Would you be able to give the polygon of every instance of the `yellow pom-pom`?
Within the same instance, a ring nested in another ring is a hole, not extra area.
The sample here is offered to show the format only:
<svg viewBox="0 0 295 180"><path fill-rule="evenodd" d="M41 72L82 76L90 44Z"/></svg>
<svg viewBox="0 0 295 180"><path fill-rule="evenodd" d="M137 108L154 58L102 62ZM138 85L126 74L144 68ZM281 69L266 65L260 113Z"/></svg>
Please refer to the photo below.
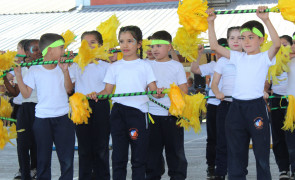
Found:
<svg viewBox="0 0 295 180"><path fill-rule="evenodd" d="M294 23L295 23L295 0L279 0L278 3L277 7L278 7L281 13L281 14L285 20L290 21Z"/></svg>
<svg viewBox="0 0 295 180"><path fill-rule="evenodd" d="M82 123L88 124L88 118L90 117L90 113L92 113L92 109L90 108L89 103L86 97L86 96L81 93L74 93L69 99L69 105L70 107L69 114L68 114L70 119L76 124L84 124Z"/></svg>
<svg viewBox="0 0 295 180"><path fill-rule="evenodd" d="M206 32L208 28L208 24L207 20L208 14L207 15L206 11L208 8L207 1L201 0L181 0L183 1L179 1L179 4L177 12L179 16L179 24L183 25L189 34L199 34L202 30L202 32Z"/></svg>
<svg viewBox="0 0 295 180"><path fill-rule="evenodd" d="M16 61L18 60L15 58L17 53L16 51L9 51L9 49L6 53L2 54L0 54L0 70L2 70L2 71L10 69L12 67L14 66L12 65L17 65Z"/></svg>
<svg viewBox="0 0 295 180"><path fill-rule="evenodd" d="M185 102L183 98L182 93L179 87L174 83L170 85L170 90L168 94L169 97L171 102L171 105L169 109L169 113L172 115L177 117L177 116L181 115L183 111L185 106Z"/></svg>
<svg viewBox="0 0 295 180"><path fill-rule="evenodd" d="M199 45L202 44L204 44L204 39L202 38L198 38L198 34L189 34L183 27L179 27L175 37L173 40L173 46L178 52L190 62L196 61L196 60L198 56Z"/></svg>
<svg viewBox="0 0 295 180"><path fill-rule="evenodd" d="M17 137L16 125L14 124L13 124L9 127L7 127L3 126L3 122L4 121L0 120L0 149L3 150L5 146L8 142L12 144L13 146L14 144L9 140L14 139Z"/></svg>
<svg viewBox="0 0 295 180"><path fill-rule="evenodd" d="M143 54L143 58L144 60L147 56L147 53L146 52L151 49L150 44L151 46L151 40L145 39L143 39L142 44Z"/></svg>
<svg viewBox="0 0 295 180"><path fill-rule="evenodd" d="M10 118L12 113L13 109L8 99L3 97L2 95L0 98L1 99L0 108L0 116L3 117Z"/></svg>
<svg viewBox="0 0 295 180"><path fill-rule="evenodd" d="M179 126L186 128L184 129L188 131L192 128L194 129L195 133L196 133L200 132L201 128L200 123L200 119L199 119L201 111L204 112L206 112L206 100L204 99L205 95L198 93L199 94L191 95L184 95L185 107L183 112L181 115L181 116L186 118L186 119L180 119L177 123L177 125L181 125ZM189 122L186 120L187 118L189 120Z"/></svg>
<svg viewBox="0 0 295 180"><path fill-rule="evenodd" d="M98 62L94 59L96 59L98 55L97 53L98 47L97 45L93 45L96 47L93 49L90 47L89 46L87 41L82 39L81 46L79 49L78 55L75 57L73 61L78 64L82 71L83 72L85 68L88 64L92 62L97 64Z"/></svg>
<svg viewBox="0 0 295 180"><path fill-rule="evenodd" d="M64 48L66 49L68 46L69 45L73 42L76 42L75 37L76 39L76 36L72 31L68 30L67 31L61 34L61 35L64 39L65 41Z"/></svg>
<svg viewBox="0 0 295 180"><path fill-rule="evenodd" d="M295 127L295 99L293 95L289 95L288 98L288 103L289 101L287 111L285 118L284 126L282 128L283 130L288 131L288 130L292 132L294 131Z"/></svg>
<svg viewBox="0 0 295 180"><path fill-rule="evenodd" d="M117 60L119 60L123 59L123 53L122 52L118 52L117 55Z"/></svg>
<svg viewBox="0 0 295 180"><path fill-rule="evenodd" d="M98 32L100 32L102 36L103 40L103 46L107 47L105 48L108 49L113 48L117 46L118 46L118 42L116 32L120 24L120 23L116 15L114 14L107 20L103 22L96 28Z"/></svg>

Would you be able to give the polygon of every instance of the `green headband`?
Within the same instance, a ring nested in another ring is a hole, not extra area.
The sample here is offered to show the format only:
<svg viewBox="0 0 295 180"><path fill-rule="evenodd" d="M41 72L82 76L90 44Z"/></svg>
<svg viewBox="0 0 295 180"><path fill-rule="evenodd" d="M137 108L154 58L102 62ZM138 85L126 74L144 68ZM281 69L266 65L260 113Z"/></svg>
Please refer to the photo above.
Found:
<svg viewBox="0 0 295 180"><path fill-rule="evenodd" d="M247 31L251 32L255 34L259 37L263 37L263 35L260 30L255 27L254 28L253 26L252 31L248 28L243 28L240 32L241 36L243 32L247 32Z"/></svg>
<svg viewBox="0 0 295 180"><path fill-rule="evenodd" d="M58 47L64 45L65 44L63 40L61 39L58 40L54 42L48 46L42 51L42 55L43 57L47 54L49 46L51 48L53 48Z"/></svg>
<svg viewBox="0 0 295 180"><path fill-rule="evenodd" d="M171 43L169 41L163 40L152 40L151 45L164 44L170 45L169 44Z"/></svg>
<svg viewBox="0 0 295 180"><path fill-rule="evenodd" d="M292 40L295 40L295 35L293 35Z"/></svg>

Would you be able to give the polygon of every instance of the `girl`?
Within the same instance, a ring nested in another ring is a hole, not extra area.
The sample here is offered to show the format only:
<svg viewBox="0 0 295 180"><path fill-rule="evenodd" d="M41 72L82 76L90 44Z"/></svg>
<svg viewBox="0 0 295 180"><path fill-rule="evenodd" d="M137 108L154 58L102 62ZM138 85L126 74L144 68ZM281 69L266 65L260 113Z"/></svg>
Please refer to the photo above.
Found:
<svg viewBox="0 0 295 180"><path fill-rule="evenodd" d="M231 98L224 100L224 96L231 96L232 94L236 72L235 66L229 63L228 59L221 57L216 64L214 71L213 79L212 84L212 90L218 99L222 100L220 104L219 104L217 108L216 129L216 158L215 163L216 167L215 172L215 179L219 180L225 179L225 175L227 174L227 146L225 134L225 121L228 110L232 100ZM230 49L232 50L241 52L242 48L240 32L240 27L232 27L227 30L227 41ZM218 85L222 77L221 91L219 90Z"/></svg>
<svg viewBox="0 0 295 180"><path fill-rule="evenodd" d="M114 104L112 110L110 119L113 148L112 160L113 178L115 180L126 180L127 169L129 143L131 146L132 179L141 180L145 179L145 169L148 139L148 121L147 117L148 105L147 103L149 100L147 96L135 96L133 97L124 97L112 98ZM156 81L151 65L145 61L141 60L142 56L142 31L136 26L127 26L120 28L119 37L120 48L123 53L123 59L112 64L110 66L103 81L106 83L104 90L98 93L93 93L89 96L97 101L96 94L111 94L115 85L116 85L115 93L125 93L145 91L147 87L151 90L157 90ZM140 48L140 58L138 58L137 51ZM158 89L158 94L162 91L162 89ZM156 97L160 97L160 95L154 95Z"/></svg>
<svg viewBox="0 0 295 180"><path fill-rule="evenodd" d="M76 125L76 133L78 141L79 165L79 179L83 180L86 179L99 179L108 180L110 179L109 162L109 151L108 147L109 143L110 127L109 123L110 107L108 100L102 100L98 102L92 101L94 100L89 100L89 104L92 110L92 114L88 120L88 124ZM72 75L75 80L75 92L79 92L86 95L92 92L99 92L104 89L105 83L103 82L109 63L98 59L98 64L91 63L86 66L84 71L82 72L78 65L75 63L71 66L70 70ZM88 31L83 33L81 39L86 40L91 48L94 48L94 44L99 46L103 45L103 41L102 36L99 32L95 31Z"/></svg>

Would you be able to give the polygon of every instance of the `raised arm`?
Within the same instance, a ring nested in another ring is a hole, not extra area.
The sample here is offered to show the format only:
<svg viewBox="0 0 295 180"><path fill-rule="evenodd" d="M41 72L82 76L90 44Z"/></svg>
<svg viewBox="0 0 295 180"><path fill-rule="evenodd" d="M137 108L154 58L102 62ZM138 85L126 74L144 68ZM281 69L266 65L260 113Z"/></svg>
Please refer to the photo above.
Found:
<svg viewBox="0 0 295 180"><path fill-rule="evenodd" d="M71 94L73 90L74 87L69 74L68 63L60 63L67 59L66 57L62 57L64 58L60 58L59 61L59 65L62 70L62 71L64 75L64 84L67 94Z"/></svg>
<svg viewBox="0 0 295 180"><path fill-rule="evenodd" d="M218 42L216 36L214 24L214 20L216 19L216 14L214 13L214 9L209 9L205 12L208 14L208 19L207 17L208 23L208 27L209 41L211 50L215 51L215 52L220 54L220 55L229 59L230 59L230 51L224 47L218 44Z"/></svg>
<svg viewBox="0 0 295 180"><path fill-rule="evenodd" d="M204 47L203 45L199 45L198 56L197 60L196 61L191 63L191 71L192 73L201 75L202 74L200 70L199 63L200 60L203 52L204 51Z"/></svg>
<svg viewBox="0 0 295 180"><path fill-rule="evenodd" d="M17 84L14 85L16 86L12 86L12 84L10 82L11 79L12 81L13 77L10 73L7 73L7 75L3 77L4 83L5 86L8 91L11 95L15 97L19 95L20 91Z"/></svg>
<svg viewBox="0 0 295 180"><path fill-rule="evenodd" d="M268 8L267 6L259 6L257 12L256 11L257 16L261 19L267 28L269 32L271 39L273 43L268 52L268 55L271 61L273 59L279 50L281 45L280 39L277 33L277 32L271 22L269 18L269 13L264 13L264 10Z"/></svg>

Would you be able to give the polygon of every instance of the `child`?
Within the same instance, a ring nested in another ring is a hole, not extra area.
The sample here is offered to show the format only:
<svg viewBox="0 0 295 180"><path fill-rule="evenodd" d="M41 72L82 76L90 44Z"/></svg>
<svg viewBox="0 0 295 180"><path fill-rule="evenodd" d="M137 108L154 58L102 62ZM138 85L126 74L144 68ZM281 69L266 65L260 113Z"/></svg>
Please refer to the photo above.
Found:
<svg viewBox="0 0 295 180"><path fill-rule="evenodd" d="M225 132L225 121L228 110L233 99L229 98L224 99L224 96L232 96L232 94L236 72L234 65L229 63L228 59L221 57L216 64L214 69L214 73L212 83L212 90L216 97L216 98L221 100L221 102L217 107L216 130L216 157L215 166L216 164L215 173L215 180L224 180L227 173L227 144ZM227 33L227 42L231 50L242 52L242 48L240 32L240 27L232 27L228 28ZM222 77L221 91L218 86Z"/></svg>
<svg viewBox="0 0 295 180"><path fill-rule="evenodd" d="M56 64L37 66L32 66L29 70L27 75L22 79L21 71L19 67L15 69L15 72L20 91L22 94L23 98L29 98L31 95L33 90L37 90L37 94L38 102L35 109L35 121L33 125L33 131L35 136L37 147L37 175L38 179L51 179L51 159L53 142L55 145L61 168L61 174L60 179L73 179L73 162L74 152L75 134L74 125L67 115L69 110L68 99L68 93L72 92L73 87L68 70L68 64L60 64L57 66ZM57 60L62 61L67 58L61 58L64 54L64 40L62 36L48 33L41 36L39 46L45 61Z"/></svg>
<svg viewBox="0 0 295 180"><path fill-rule="evenodd" d="M163 149L164 147L168 166L168 174L171 179L186 179L187 171L187 162L184 150L184 129L176 125L177 118L170 115L168 111L157 105L152 102L149 102L149 112L156 124L150 124L149 131L149 140L148 157L146 173L146 180L154 180L161 179L162 171L161 173ZM177 61L170 59L168 54L171 49L172 36L166 31L158 31L152 35L152 40L151 45L153 56L157 59L151 64L157 79L157 86L160 87L169 88L171 83L176 83L185 94L188 90L187 85L186 75L182 64ZM167 95L166 97L157 100L162 104L169 107L171 103Z"/></svg>
<svg viewBox="0 0 295 180"><path fill-rule="evenodd" d="M94 100L89 100L89 104L92 110L92 114L88 120L88 124L82 124L76 126L76 133L78 141L79 165L79 179L101 179L108 180L110 179L109 160L109 143L110 127L109 123L110 109L110 105L108 99L97 102L93 101ZM106 84L103 82L109 63L98 59L98 64L92 63L88 64L83 72L75 62L70 69L71 73L75 80L75 92L81 93L85 95L89 94L93 92L99 92L103 90ZM94 45L103 46L103 40L102 36L99 32L95 31L87 31L82 34L81 40L86 40L91 48L94 48Z"/></svg>
<svg viewBox="0 0 295 180"><path fill-rule="evenodd" d="M207 135L206 154L207 166L208 164L207 171L207 179L214 179L215 164L216 150L216 117L217 107L220 103L220 100L215 98L209 98L207 102L207 116L206 123ZM199 49L199 56L196 62L192 62L191 65L191 70L194 74L198 74L202 76L206 76L209 75L211 76L211 80L209 86L210 87L211 87L214 72L214 68L216 64L215 60L210 62L206 64L200 65L199 64L200 59L203 52L204 48L202 45ZM227 42L225 38L220 38L218 41L219 44L226 46ZM209 96L215 96L212 90L210 88L209 94ZM218 60L220 57L217 53L216 56Z"/></svg>
<svg viewBox="0 0 295 180"><path fill-rule="evenodd" d="M289 159L289 155L287 146L286 141L285 132L282 128L284 124L286 109L277 109L271 111L271 129L272 133L273 151L279 170L280 174L279 179L289 179L290 164ZM264 90L267 91L271 86L271 94L279 97L287 95L288 77L287 72L283 72L280 76L276 76L279 80L279 84L272 84L272 81L270 81L270 84L268 80L265 81L265 86ZM270 100L272 108L273 107L287 106L287 100L285 99L274 98ZM292 37L285 35L280 37L281 43L283 46L292 45Z"/></svg>
<svg viewBox="0 0 295 180"><path fill-rule="evenodd" d="M268 51L261 53L260 46L264 40L264 29L262 24L256 21L250 21L243 24L241 28L242 46L245 52L231 51L217 44L214 28L214 21L216 17L212 9L208 9L209 39L211 49L222 55L235 65L236 69L236 75L235 84L233 92L233 101L230 107L225 124L226 137L228 142L228 176L229 180L235 179L246 179L248 160L249 142L251 137L253 144L253 149L256 159L257 179L262 180L266 179L270 180L271 178L269 163L270 143L270 138L269 119L266 104L263 98L263 92L265 79L269 67L275 64L275 56L280 47L280 40L269 18L269 13L262 12L268 7L260 6L257 11L257 15L264 23L267 27L271 37L273 44Z"/></svg>
<svg viewBox="0 0 295 180"><path fill-rule="evenodd" d="M112 159L113 179L116 180L125 180L127 172L126 170L128 159L128 155L129 143L131 147L132 180L141 180L145 179L145 169L148 140L148 122L147 115L148 107L147 103L149 100L147 96L136 96L134 97L124 97L112 98L114 104L111 113L110 122L113 147ZM115 85L116 85L115 93L121 93L140 92L145 91L147 87L151 90L157 90L156 81L153 71L149 63L138 58L137 51L140 48L140 58L142 58L142 49L141 45L142 41L142 31L136 26L126 26L119 29L119 40L120 48L123 53L123 59L112 64L110 66L104 79L105 84L105 89L97 94L111 94ZM90 96L97 101L96 93ZM161 91L159 88L159 94Z"/></svg>

